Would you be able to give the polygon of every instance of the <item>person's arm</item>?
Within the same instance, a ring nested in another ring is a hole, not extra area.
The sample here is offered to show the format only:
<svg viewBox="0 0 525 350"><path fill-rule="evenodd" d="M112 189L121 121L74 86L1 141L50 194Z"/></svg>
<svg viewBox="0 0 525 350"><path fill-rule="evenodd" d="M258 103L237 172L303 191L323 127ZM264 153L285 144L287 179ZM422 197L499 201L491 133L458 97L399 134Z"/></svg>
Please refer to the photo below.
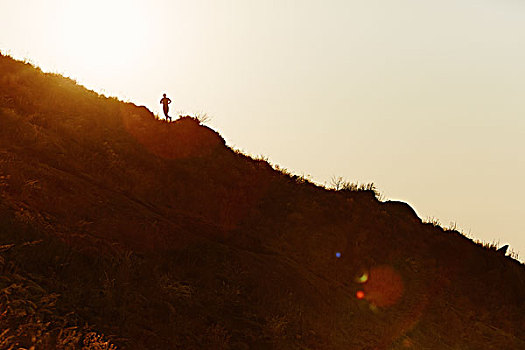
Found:
<svg viewBox="0 0 525 350"><path fill-rule="evenodd" d="M172 102L171 99L168 98L168 104L170 104Z"/></svg>

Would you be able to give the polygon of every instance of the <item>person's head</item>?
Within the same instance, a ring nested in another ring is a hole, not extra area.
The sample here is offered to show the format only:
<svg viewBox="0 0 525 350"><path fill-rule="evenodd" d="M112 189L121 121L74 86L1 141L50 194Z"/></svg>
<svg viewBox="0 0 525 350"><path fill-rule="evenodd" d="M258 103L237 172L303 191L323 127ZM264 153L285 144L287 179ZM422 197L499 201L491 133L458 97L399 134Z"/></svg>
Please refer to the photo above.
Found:
<svg viewBox="0 0 525 350"><path fill-rule="evenodd" d="M166 97L166 94L164 92L163 97Z"/></svg>

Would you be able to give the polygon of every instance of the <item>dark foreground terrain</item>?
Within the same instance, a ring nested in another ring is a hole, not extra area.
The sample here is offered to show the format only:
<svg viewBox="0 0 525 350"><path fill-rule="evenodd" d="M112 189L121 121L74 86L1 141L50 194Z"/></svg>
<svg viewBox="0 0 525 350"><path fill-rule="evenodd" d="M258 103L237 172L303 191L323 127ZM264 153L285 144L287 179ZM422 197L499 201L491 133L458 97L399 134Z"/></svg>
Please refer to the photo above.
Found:
<svg viewBox="0 0 525 350"><path fill-rule="evenodd" d="M323 188L228 148L219 134L188 117L169 124L158 120L147 109L96 94L59 75L45 74L38 69L0 54L0 349L55 349L319 349L525 349L525 266L495 249L478 245L458 232L421 221L407 204L379 201L373 189L347 186L338 191Z"/></svg>

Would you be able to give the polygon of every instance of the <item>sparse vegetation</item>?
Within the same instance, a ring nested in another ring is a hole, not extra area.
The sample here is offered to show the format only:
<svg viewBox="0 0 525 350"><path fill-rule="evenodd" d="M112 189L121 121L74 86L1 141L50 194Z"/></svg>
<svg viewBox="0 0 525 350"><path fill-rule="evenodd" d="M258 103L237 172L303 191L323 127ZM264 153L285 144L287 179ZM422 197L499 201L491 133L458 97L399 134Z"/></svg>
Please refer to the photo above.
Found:
<svg viewBox="0 0 525 350"><path fill-rule="evenodd" d="M59 75L45 74L27 64L0 55L0 295L0 348L71 349L329 349L401 349L406 347L432 349L525 349L523 334L525 266L458 233L454 224L446 233L434 218L426 225L415 219L410 207L379 202L375 184L353 184L337 178L330 188L322 187L275 165L274 169L265 157L255 159L225 146L222 137L191 116L169 123L161 121L145 108L94 93ZM373 281L373 271L382 271L384 279Z"/></svg>
<svg viewBox="0 0 525 350"><path fill-rule="evenodd" d="M201 124L205 124L211 121L212 119L212 117L206 113L204 112L197 112L199 113L195 113L195 117L197 121Z"/></svg>
<svg viewBox="0 0 525 350"><path fill-rule="evenodd" d="M364 184L354 183L346 180L342 177L337 177L333 176L330 182L330 188L331 188L337 191L360 192L360 191L365 192L369 192L373 194L377 199L382 200L384 199L382 194L378 190L374 183L370 183Z"/></svg>
<svg viewBox="0 0 525 350"><path fill-rule="evenodd" d="M428 217L427 219L422 222L429 224L430 224L435 227L441 227L441 223L440 220L434 217Z"/></svg>
<svg viewBox="0 0 525 350"><path fill-rule="evenodd" d="M9 244L0 246L0 270L2 274L0 281L0 330L0 349L20 349L24 348L31 349L71 349L94 350L114 350L118 348L102 335L92 331L87 326L80 324L73 312L60 316L55 307L61 295L47 292L43 286L35 281L23 276L24 271L20 269L19 263L8 256L26 247L33 247L29 250L39 250L37 244L43 241L18 244Z"/></svg>

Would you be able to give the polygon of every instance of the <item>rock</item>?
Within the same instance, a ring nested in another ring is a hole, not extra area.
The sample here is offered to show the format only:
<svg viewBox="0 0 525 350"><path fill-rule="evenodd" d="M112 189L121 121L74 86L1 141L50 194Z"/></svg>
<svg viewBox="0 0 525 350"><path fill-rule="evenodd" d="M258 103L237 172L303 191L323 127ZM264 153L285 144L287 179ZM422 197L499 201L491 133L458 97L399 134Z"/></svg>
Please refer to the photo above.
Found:
<svg viewBox="0 0 525 350"><path fill-rule="evenodd" d="M404 202L398 201L388 201L383 204L383 208L391 215L417 222L421 222L421 220L418 216L414 209L408 204Z"/></svg>
<svg viewBox="0 0 525 350"><path fill-rule="evenodd" d="M501 247L495 251L500 254L505 255L507 254L507 251L509 247L509 245L505 245Z"/></svg>

